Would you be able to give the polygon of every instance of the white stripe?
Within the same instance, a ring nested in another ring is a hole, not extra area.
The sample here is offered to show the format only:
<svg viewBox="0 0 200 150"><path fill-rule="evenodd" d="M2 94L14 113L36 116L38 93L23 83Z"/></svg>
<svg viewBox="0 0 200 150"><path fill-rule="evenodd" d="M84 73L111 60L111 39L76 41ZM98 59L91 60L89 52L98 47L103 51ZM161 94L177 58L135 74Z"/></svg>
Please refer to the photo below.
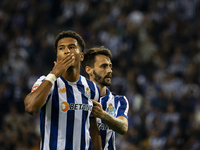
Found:
<svg viewBox="0 0 200 150"><path fill-rule="evenodd" d="M109 139L110 139L111 135L112 132L108 129L107 131L106 129L106 135L105 139L106 137L105 144L106 142L104 149L104 150L108 150L108 145L109 147L108 143Z"/></svg>
<svg viewBox="0 0 200 150"><path fill-rule="evenodd" d="M126 109L124 113L126 116L128 115L129 105L127 98L124 96L123 97L126 101L127 105Z"/></svg>
<svg viewBox="0 0 200 150"><path fill-rule="evenodd" d="M81 135L82 119L82 110L75 110L74 113L75 111L74 118L74 123L73 138L73 149L77 150L80 149L81 139ZM72 87L74 95L74 100L75 102L73 103L77 104L81 104L82 103L82 99L81 94L77 87L75 86L77 85L72 85Z"/></svg>
<svg viewBox="0 0 200 150"><path fill-rule="evenodd" d="M86 87L90 87L88 85L85 77L81 76L81 80L82 84Z"/></svg>
<svg viewBox="0 0 200 150"><path fill-rule="evenodd" d="M67 122L66 124L67 118L67 112L62 112L61 109L61 103L65 101L66 103L67 101L67 94L66 92L62 93L60 93L62 92L58 93L59 97L59 109L60 107L59 111L58 130L58 137L57 146L57 150L63 150L65 149L66 141L66 136ZM60 81L58 87L63 87L61 88L65 87L65 83L62 81ZM59 89L58 90L59 92Z"/></svg>
<svg viewBox="0 0 200 150"><path fill-rule="evenodd" d="M86 142L85 149L88 149L89 147L90 139L90 135L89 130L90 126L89 121L90 113L88 110L88 114L85 126L85 136ZM88 130L87 131L87 129L88 129Z"/></svg>
<svg viewBox="0 0 200 150"><path fill-rule="evenodd" d="M51 119L51 112L52 100L52 96L51 94L50 98L46 104L45 120L45 124L44 131L45 132L44 137L44 143L43 150L49 150L50 133Z"/></svg>
<svg viewBox="0 0 200 150"><path fill-rule="evenodd" d="M114 150L116 150L116 149L115 136L115 132L113 132L113 138L112 136L113 140L112 138Z"/></svg>
<svg viewBox="0 0 200 150"><path fill-rule="evenodd" d="M98 85L94 84L95 90L95 95L94 100L98 101L98 99L100 96L98 91L97 86Z"/></svg>
<svg viewBox="0 0 200 150"><path fill-rule="evenodd" d="M116 112L118 113L118 110L121 105L119 100L117 103L117 108Z"/></svg>

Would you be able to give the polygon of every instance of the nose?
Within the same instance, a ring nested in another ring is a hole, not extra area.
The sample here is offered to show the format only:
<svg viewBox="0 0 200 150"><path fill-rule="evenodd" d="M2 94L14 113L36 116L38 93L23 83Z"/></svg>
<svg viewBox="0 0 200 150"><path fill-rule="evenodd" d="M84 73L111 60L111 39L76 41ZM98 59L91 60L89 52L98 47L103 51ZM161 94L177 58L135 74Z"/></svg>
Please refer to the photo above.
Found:
<svg viewBox="0 0 200 150"><path fill-rule="evenodd" d="M67 46L64 51L65 55L66 54L70 53L70 50Z"/></svg>
<svg viewBox="0 0 200 150"><path fill-rule="evenodd" d="M108 71L110 73L112 73L113 72L111 67L107 67L109 68Z"/></svg>

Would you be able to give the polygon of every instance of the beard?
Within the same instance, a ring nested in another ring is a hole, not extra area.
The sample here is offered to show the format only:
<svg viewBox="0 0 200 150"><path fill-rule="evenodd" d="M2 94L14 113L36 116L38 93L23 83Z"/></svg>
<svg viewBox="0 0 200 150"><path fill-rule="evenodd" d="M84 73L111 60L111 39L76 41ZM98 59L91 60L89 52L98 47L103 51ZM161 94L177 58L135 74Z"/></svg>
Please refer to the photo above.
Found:
<svg viewBox="0 0 200 150"><path fill-rule="evenodd" d="M95 81L100 84L104 86L108 86L112 83L110 81L106 81L105 78L110 77L111 77L111 75L107 75L104 77L102 77L99 75L93 70L93 73L95 77L94 78Z"/></svg>

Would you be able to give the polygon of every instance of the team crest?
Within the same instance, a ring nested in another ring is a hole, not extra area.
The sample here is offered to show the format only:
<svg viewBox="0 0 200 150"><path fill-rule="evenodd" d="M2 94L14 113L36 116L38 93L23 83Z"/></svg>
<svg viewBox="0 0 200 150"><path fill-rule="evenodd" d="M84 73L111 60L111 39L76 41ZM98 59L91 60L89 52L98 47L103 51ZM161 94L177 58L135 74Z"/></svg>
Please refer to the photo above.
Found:
<svg viewBox="0 0 200 150"><path fill-rule="evenodd" d="M113 115L115 111L115 109L112 103L111 102L108 106L107 111L109 114Z"/></svg>
<svg viewBox="0 0 200 150"><path fill-rule="evenodd" d="M89 98L90 100L91 94L90 89L87 87L86 86L85 92L85 96Z"/></svg>

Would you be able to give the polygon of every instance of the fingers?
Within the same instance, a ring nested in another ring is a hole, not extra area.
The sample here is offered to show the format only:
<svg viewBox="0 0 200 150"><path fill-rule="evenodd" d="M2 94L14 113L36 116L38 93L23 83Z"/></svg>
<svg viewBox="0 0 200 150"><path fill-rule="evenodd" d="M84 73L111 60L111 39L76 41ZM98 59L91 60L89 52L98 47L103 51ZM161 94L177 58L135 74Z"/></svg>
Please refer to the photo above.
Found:
<svg viewBox="0 0 200 150"><path fill-rule="evenodd" d="M58 61L59 60L55 61L54 62L54 68L53 66L52 72L58 77L59 77L65 72L66 72L67 69L74 63L75 59L74 54L66 54L63 58Z"/></svg>
<svg viewBox="0 0 200 150"><path fill-rule="evenodd" d="M95 103L99 103L95 100L91 99L92 102Z"/></svg>
<svg viewBox="0 0 200 150"><path fill-rule="evenodd" d="M67 68L71 66L72 64L73 66L73 64L75 60L75 59L74 55L70 55L72 56L69 56L63 59L63 62L64 66L67 66Z"/></svg>
<svg viewBox="0 0 200 150"><path fill-rule="evenodd" d="M66 54L64 58L63 56L63 59L60 60L53 64L56 64L60 66L62 66L63 69L64 67L66 71L74 62L75 60L74 54L69 55L71 54Z"/></svg>
<svg viewBox="0 0 200 150"><path fill-rule="evenodd" d="M92 100L93 102L93 106L99 106L100 108L101 104L100 103L94 100Z"/></svg>
<svg viewBox="0 0 200 150"><path fill-rule="evenodd" d="M91 100L94 104L96 101L92 99Z"/></svg>
<svg viewBox="0 0 200 150"><path fill-rule="evenodd" d="M68 54L65 56L67 57L65 57L61 60L63 63L67 63L72 62L75 60L74 53L70 54L72 55Z"/></svg>

